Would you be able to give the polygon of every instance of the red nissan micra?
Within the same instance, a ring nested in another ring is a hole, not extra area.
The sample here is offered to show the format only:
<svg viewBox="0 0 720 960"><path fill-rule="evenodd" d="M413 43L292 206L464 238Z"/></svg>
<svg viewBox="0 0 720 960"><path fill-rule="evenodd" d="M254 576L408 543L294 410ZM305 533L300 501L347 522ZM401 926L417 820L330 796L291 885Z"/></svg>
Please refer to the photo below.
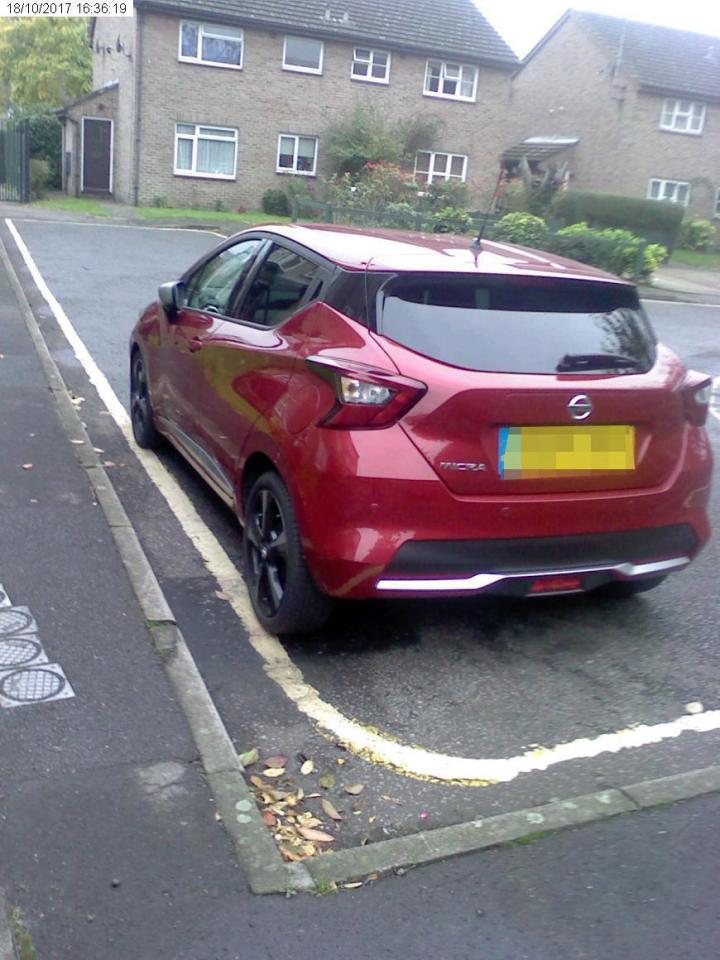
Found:
<svg viewBox="0 0 720 960"><path fill-rule="evenodd" d="M333 598L448 596L485 592L521 597L608 588L625 595L650 589L694 559L710 534L707 513L712 457L704 427L711 391L711 378L687 369L671 351L657 342L633 285L582 265L525 249L484 241L480 250L463 237L292 225L249 230L224 242L174 282L161 285L157 300L141 316L131 336L131 413L136 441L147 448L165 436L194 466L243 523L245 575L255 611L265 627L280 634L313 630L327 619Z"/></svg>

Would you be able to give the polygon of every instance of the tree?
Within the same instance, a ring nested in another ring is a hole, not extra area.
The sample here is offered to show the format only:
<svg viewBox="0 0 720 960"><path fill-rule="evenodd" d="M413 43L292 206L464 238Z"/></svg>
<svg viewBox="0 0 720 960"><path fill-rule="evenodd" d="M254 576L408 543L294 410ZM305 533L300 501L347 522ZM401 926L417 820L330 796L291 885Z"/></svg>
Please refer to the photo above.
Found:
<svg viewBox="0 0 720 960"><path fill-rule="evenodd" d="M0 108L4 113L9 109L24 113L61 106L65 102L83 95L91 89L92 70L87 18L1 18L0 23Z"/></svg>
<svg viewBox="0 0 720 960"><path fill-rule="evenodd" d="M367 164L385 163L395 165L411 164L418 149L431 147L443 122L435 117L412 117L398 124L388 123L382 113L376 108L357 105L352 115L333 124L327 131L324 138L325 150L332 159L335 173L358 175Z"/></svg>

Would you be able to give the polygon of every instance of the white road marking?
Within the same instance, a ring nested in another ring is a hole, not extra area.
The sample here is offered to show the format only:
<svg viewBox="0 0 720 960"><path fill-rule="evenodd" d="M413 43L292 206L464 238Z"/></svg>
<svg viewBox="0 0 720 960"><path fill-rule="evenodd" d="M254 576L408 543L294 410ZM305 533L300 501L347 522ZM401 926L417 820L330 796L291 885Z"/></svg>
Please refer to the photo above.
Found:
<svg viewBox="0 0 720 960"><path fill-rule="evenodd" d="M13 223L29 223L33 224L44 223L89 227L111 227L117 229L156 230L161 231L184 232L199 234L205 233L225 239L230 236L202 226L194 227L158 226L150 224L121 224L110 221L106 222L97 222L62 220L48 220L26 217L28 218L14 218ZM238 223L239 230L253 228L256 224L248 224ZM12 221L6 219L7 225Z"/></svg>
<svg viewBox="0 0 720 960"><path fill-rule="evenodd" d="M386 764L406 774L439 780L472 783L508 782L521 774L544 770L556 764L647 745L678 737L685 732L701 733L720 730L720 709L692 716L684 715L667 723L635 726L590 738L583 738L549 747L538 747L515 757L478 759L442 754L390 740L342 714L332 705L323 700L317 690L308 684L277 638L265 631L254 615L242 577L216 537L206 525L185 493L154 453L139 448L134 442L129 416L73 327L63 309L46 284L29 251L11 220L6 219L6 223L36 284L102 400L150 478L158 488L225 595L247 632L250 643L263 659L265 670L300 711L355 752L372 761Z"/></svg>

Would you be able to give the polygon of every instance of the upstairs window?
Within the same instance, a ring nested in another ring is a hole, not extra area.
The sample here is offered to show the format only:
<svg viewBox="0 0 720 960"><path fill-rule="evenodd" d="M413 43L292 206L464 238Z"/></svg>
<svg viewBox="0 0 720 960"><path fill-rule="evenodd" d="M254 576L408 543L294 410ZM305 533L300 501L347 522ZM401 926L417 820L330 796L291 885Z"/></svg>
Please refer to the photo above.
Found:
<svg viewBox="0 0 720 960"><path fill-rule="evenodd" d="M315 175L316 169L318 138L299 135L286 135L279 135L278 142L278 151L276 172L311 176Z"/></svg>
<svg viewBox="0 0 720 960"><path fill-rule="evenodd" d="M648 199L662 200L680 204L684 206L688 206L690 199L690 186L689 182L660 179L655 178L650 180L647 195Z"/></svg>
<svg viewBox="0 0 720 960"><path fill-rule="evenodd" d="M389 82L390 52L355 46L351 70L351 78L370 82L387 84Z"/></svg>
<svg viewBox="0 0 720 960"><path fill-rule="evenodd" d="M238 133L237 129L203 126L179 122L176 126L175 143L175 166L174 173L178 175L203 177L217 179L234 179L236 172Z"/></svg>
<svg viewBox="0 0 720 960"><path fill-rule="evenodd" d="M664 99L661 117L660 128L664 130L698 135L702 133L705 115L705 105L701 103L677 99Z"/></svg>
<svg viewBox="0 0 720 960"><path fill-rule="evenodd" d="M467 156L438 152L420 151L416 154L415 167L415 175L428 184L438 181L458 180L464 182L466 178Z"/></svg>
<svg viewBox="0 0 720 960"><path fill-rule="evenodd" d="M284 41L283 58L283 70L317 74L322 74L324 46L322 41L304 37L294 36L286 36Z"/></svg>
<svg viewBox="0 0 720 960"><path fill-rule="evenodd" d="M239 28L214 24L182 21L180 25L179 60L189 62L241 69L243 60L243 31Z"/></svg>
<svg viewBox="0 0 720 960"><path fill-rule="evenodd" d="M428 59L426 67L424 94L430 96L448 98L474 102L476 98L477 76L477 67Z"/></svg>

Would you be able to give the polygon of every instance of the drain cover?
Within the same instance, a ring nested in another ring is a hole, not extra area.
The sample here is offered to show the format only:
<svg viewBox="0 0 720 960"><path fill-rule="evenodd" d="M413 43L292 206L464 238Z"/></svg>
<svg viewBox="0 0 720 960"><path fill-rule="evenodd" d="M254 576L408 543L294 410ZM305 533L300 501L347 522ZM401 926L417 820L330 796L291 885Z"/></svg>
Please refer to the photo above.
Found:
<svg viewBox="0 0 720 960"><path fill-rule="evenodd" d="M75 696L61 668L55 663L41 666L27 667L6 672L0 675L0 704L7 706L45 702Z"/></svg>
<svg viewBox="0 0 720 960"><path fill-rule="evenodd" d="M35 622L31 614L27 608L23 607L4 607L0 609L0 636L5 636L35 631Z"/></svg>
<svg viewBox="0 0 720 960"><path fill-rule="evenodd" d="M39 642L29 637L18 637L13 639L0 639L0 670L23 666L37 660L44 654Z"/></svg>

